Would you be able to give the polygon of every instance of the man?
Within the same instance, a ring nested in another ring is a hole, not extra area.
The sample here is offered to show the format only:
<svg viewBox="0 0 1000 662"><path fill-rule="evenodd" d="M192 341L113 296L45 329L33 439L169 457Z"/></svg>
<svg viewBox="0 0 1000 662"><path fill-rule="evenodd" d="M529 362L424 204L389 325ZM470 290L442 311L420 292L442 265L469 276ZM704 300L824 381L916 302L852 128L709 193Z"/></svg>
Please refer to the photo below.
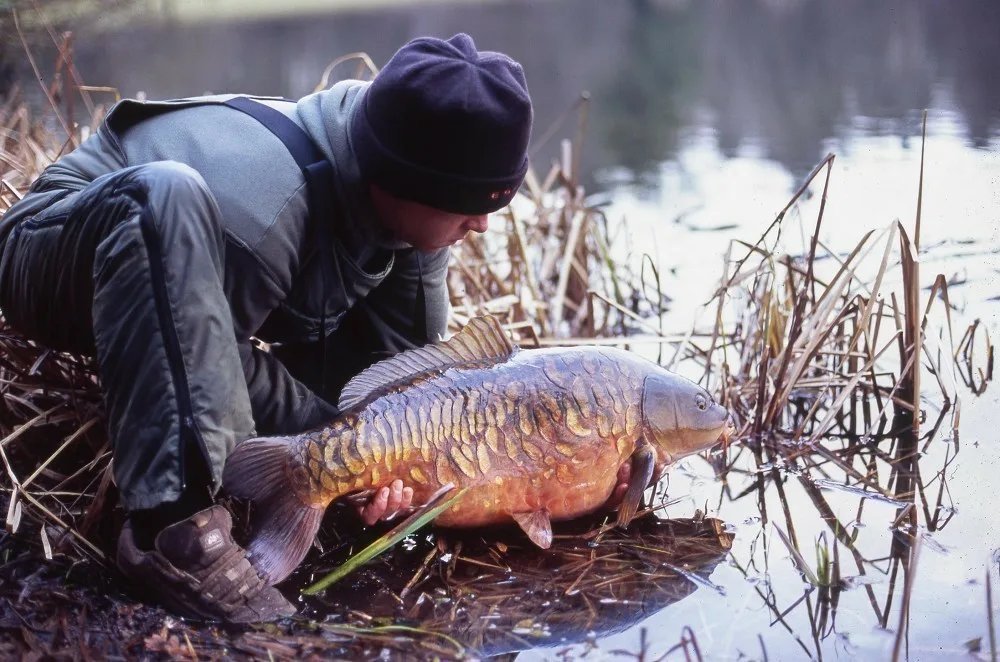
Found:
<svg viewBox="0 0 1000 662"><path fill-rule="evenodd" d="M106 396L115 481L129 517L118 544L118 565L125 576L178 613L237 622L269 620L295 612L293 606L259 577L232 536L229 512L214 503L226 457L235 443L250 436L299 432L335 419L334 396L340 384L374 360L437 339L445 330L448 303L445 279L450 245L486 226L486 214L507 205L525 176L532 108L521 66L503 54L478 51L470 37L461 33L448 40L417 38L398 51L371 83L346 81L297 101L215 97L156 103L124 101L112 109L97 135L44 171L27 195L0 220L0 307L12 325L50 348L95 354ZM407 506L412 493L398 482L381 490L361 512L367 524ZM252 335L273 345L267 352L251 342Z"/></svg>

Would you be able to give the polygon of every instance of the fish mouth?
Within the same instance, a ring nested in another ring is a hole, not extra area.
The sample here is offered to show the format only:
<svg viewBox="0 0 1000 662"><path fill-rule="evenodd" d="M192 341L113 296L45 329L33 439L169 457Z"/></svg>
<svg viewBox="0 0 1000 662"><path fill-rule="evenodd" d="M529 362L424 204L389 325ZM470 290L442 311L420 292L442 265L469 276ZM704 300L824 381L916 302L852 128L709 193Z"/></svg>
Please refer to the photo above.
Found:
<svg viewBox="0 0 1000 662"><path fill-rule="evenodd" d="M730 415L726 420L717 442L721 444L721 448L724 452L730 444L732 439L736 432L736 426L734 421Z"/></svg>

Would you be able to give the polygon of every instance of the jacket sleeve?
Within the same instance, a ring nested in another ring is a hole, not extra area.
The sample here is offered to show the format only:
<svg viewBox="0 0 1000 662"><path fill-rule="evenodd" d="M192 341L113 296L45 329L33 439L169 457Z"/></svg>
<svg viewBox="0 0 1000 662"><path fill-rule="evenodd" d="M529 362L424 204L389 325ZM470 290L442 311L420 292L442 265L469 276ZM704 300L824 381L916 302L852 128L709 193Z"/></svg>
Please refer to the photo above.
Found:
<svg viewBox="0 0 1000 662"><path fill-rule="evenodd" d="M250 399L252 412L259 435L292 434L313 428L331 421L339 415L338 409L318 396L293 377L276 356L255 346L249 341L239 342L239 350Z"/></svg>
<svg viewBox="0 0 1000 662"><path fill-rule="evenodd" d="M274 353L266 351L254 345L250 338L259 328L269 313L279 306L286 292L271 273L259 263L255 255L231 237L227 247L227 260L238 277L227 278L227 294L231 308L239 351L257 432L261 435L298 433L329 421L339 415L338 409L315 393L293 375Z"/></svg>

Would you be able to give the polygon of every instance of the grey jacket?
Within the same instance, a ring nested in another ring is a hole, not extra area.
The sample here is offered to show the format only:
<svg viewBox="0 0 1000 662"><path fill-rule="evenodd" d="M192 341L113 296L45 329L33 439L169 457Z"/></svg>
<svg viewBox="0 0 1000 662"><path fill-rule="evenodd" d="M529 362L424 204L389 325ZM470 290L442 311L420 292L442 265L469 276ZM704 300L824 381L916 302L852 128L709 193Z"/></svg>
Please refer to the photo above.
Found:
<svg viewBox="0 0 1000 662"><path fill-rule="evenodd" d="M229 97L207 97L167 102L122 101L112 109L97 133L80 147L45 170L33 187L32 203L12 210L0 222L0 246L13 224L45 203L47 191L79 190L102 174L133 165L168 160L187 164L202 174L220 209L226 241L224 286L231 312L258 432L295 429L330 417L331 407L292 376L274 355L252 345L251 335L271 343L300 343L318 340L322 306L326 306L327 335L338 327L346 311L363 298L382 331L387 351L395 351L426 343L444 333L448 307L446 280L449 249L423 255L391 240L380 226L351 148L347 127L366 90L367 82L346 81L297 101L257 98L287 115L305 130L334 166L337 187L333 194L336 219L309 219L305 179L284 145L256 120L236 110L213 103ZM317 221L333 223L335 262L341 277L325 291L321 274ZM413 320L419 280L423 279L427 338L414 337Z"/></svg>

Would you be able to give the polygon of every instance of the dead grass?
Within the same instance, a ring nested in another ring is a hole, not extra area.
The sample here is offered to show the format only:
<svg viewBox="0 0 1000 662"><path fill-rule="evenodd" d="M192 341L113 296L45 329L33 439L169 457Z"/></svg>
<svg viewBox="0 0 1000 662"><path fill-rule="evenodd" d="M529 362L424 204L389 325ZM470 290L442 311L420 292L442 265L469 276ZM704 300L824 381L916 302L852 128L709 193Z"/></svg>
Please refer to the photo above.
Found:
<svg viewBox="0 0 1000 662"><path fill-rule="evenodd" d="M604 519L593 518L557 525L554 546L546 552L535 548L513 529L494 531L487 537L475 533L446 533L433 540L418 537L410 548L396 547L392 553L360 569L352 577L352 590L307 597L304 608L307 615L371 614L373 624L390 615L394 624L451 635L470 653L492 655L539 646L551 646L563 640L581 642L620 631L704 586L713 587L707 577L732 545L732 536L718 520L641 518L626 533L614 528L588 540L586 533L600 527ZM352 539L348 536L313 562L311 571L298 573L289 580L294 585L304 585L327 567L338 567L351 552Z"/></svg>

